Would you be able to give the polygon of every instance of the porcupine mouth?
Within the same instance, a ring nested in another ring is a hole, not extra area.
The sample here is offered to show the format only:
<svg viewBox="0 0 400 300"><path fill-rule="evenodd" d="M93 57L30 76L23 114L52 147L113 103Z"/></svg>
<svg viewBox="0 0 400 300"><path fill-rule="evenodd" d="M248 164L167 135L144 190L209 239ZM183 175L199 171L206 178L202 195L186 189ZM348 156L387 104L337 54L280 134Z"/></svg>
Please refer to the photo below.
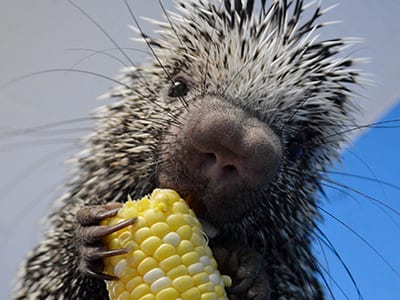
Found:
<svg viewBox="0 0 400 300"><path fill-rule="evenodd" d="M188 203L198 217L214 226L219 227L219 225L238 222L251 211L255 209L257 187L254 188L246 187L232 189L222 188L217 188L213 183L201 181L194 177L192 180L184 181L172 180L178 178L167 175L168 171L159 173L159 186L162 188L170 188L176 190Z"/></svg>
<svg viewBox="0 0 400 300"><path fill-rule="evenodd" d="M266 189L266 185L262 182L256 185L245 184L245 183L234 185L223 185L215 183L207 179L202 175L200 170L189 170L182 161L178 155L175 155L174 159L170 159L168 164L162 165L157 176L159 188L171 188L179 193L188 203L191 208L196 214L200 218L215 227L220 227L229 223L233 224L241 222L244 218L254 214L259 209L256 204L263 200L259 192ZM271 181L268 185L272 184Z"/></svg>

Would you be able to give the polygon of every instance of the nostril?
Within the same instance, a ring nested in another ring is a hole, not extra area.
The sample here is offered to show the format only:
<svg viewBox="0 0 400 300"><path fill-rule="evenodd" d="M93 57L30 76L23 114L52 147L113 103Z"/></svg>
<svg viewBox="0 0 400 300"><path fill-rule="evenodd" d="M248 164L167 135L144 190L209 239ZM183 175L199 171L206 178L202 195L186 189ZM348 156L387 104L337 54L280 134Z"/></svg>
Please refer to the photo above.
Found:
<svg viewBox="0 0 400 300"><path fill-rule="evenodd" d="M204 161L206 164L207 165L211 165L216 163L217 159L215 154L213 153L204 153Z"/></svg>
<svg viewBox="0 0 400 300"><path fill-rule="evenodd" d="M201 157L203 168L204 173L207 178L213 181L218 182L229 180L238 177L239 173L237 166L235 166L234 162L230 161L223 161L228 159L227 157L220 153L208 152L201 154Z"/></svg>
<svg viewBox="0 0 400 300"><path fill-rule="evenodd" d="M238 173L237 168L233 165L225 165L227 166L223 166L222 170L223 174L227 176L232 175L234 175Z"/></svg>

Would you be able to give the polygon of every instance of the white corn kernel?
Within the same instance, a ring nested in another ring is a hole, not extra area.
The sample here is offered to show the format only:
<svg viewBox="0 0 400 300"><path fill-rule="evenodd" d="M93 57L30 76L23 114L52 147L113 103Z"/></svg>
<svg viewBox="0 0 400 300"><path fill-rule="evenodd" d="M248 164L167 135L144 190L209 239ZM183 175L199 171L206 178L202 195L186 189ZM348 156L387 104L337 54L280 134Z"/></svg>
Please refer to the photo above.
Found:
<svg viewBox="0 0 400 300"><path fill-rule="evenodd" d="M165 272L159 268L154 268L146 273L143 277L144 282L148 284L152 284L155 281L164 276L165 276Z"/></svg>

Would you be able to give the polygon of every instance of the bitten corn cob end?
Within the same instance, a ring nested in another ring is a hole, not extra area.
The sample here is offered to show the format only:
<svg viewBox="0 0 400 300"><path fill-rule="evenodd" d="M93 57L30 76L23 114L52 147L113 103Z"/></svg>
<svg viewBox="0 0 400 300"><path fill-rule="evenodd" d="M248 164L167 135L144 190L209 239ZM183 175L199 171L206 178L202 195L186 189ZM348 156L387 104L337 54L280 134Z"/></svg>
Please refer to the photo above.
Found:
<svg viewBox="0 0 400 300"><path fill-rule="evenodd" d="M213 256L199 222L194 213L187 204L175 191L167 189L155 189L150 197L145 197L138 201L127 201L116 216L103 221L101 225L112 225L127 219L137 217L136 223L106 237L104 241L108 250L125 248L132 249L129 253L104 259L105 266L104 271L119 278L119 280L106 282L110 300L169 300L174 299L207 300L228 299L224 288L231 285L231 280L229 276L221 275L217 268L217 263Z"/></svg>

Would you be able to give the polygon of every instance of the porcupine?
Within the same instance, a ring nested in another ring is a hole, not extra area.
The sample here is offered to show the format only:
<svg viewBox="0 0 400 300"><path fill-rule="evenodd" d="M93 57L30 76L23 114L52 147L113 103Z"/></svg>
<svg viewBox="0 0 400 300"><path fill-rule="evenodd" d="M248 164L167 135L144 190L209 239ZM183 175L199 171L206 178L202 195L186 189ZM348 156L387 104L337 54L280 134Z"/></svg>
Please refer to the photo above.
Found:
<svg viewBox="0 0 400 300"><path fill-rule="evenodd" d="M318 5L305 21L306 6L302 0L274 0L269 4L261 0L257 12L254 1L177 0L181 15L174 15L159 25L162 30L160 38L154 39L140 32L154 56L150 63L131 67L120 86L110 93L119 101L98 111L95 131L88 137L86 148L76 158L76 175L68 185L69 191L58 202L58 208L50 216L50 227L42 242L30 254L21 273L15 299L107 299L104 280L109 278L102 271L102 256L123 252L106 253L102 248L100 239L111 231L97 225L100 219L115 214L119 206L116 202L124 202L128 197L137 198L157 187L173 188L189 199L193 208L203 222L221 268L233 277L233 286L229 292L231 299L324 299L322 288L317 279L319 268L310 248L319 216L317 208L317 192L320 187L319 179L329 165L339 157L339 146L344 142L343 127L352 122L354 107L350 86L357 83L358 72L352 68L355 60L337 55L351 42L344 39L316 40L314 31L323 26L319 19L324 12Z"/></svg>

